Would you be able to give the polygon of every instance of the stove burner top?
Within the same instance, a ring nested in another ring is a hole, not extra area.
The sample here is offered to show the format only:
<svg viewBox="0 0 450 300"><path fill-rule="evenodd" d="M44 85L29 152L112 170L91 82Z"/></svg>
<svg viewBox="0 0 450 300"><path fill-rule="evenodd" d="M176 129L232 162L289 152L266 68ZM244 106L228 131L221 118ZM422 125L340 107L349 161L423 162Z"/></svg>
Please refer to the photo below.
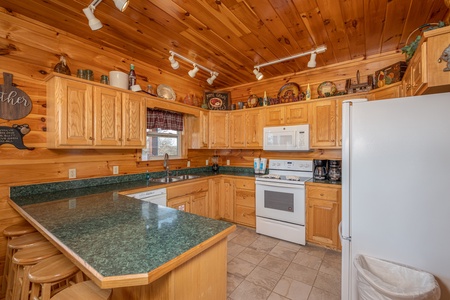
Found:
<svg viewBox="0 0 450 300"><path fill-rule="evenodd" d="M286 175L286 180L297 181L301 180L300 179L300 176L288 175L287 177Z"/></svg>
<svg viewBox="0 0 450 300"><path fill-rule="evenodd" d="M281 177L280 175L276 174L265 174L267 175L262 175L261 178L265 178L276 179L280 179Z"/></svg>

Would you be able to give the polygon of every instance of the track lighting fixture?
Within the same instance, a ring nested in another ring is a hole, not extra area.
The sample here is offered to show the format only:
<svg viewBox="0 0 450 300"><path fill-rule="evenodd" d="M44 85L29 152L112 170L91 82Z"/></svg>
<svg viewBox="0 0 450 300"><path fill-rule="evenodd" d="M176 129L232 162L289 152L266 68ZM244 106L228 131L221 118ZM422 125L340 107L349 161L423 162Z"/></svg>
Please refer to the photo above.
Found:
<svg viewBox="0 0 450 300"><path fill-rule="evenodd" d="M179 63L175 60L174 55L171 55L169 58L170 64L171 62L171 67L175 70L179 68Z"/></svg>
<svg viewBox="0 0 450 300"><path fill-rule="evenodd" d="M212 85L215 79L218 77L219 73L211 70L203 66L198 64L183 56L175 52L171 51L169 51L170 55L169 60L173 69L177 69L179 68L179 64L175 59L175 57L177 57L192 64L194 68L188 72L188 75L193 78L196 76L197 72L201 69L210 73L211 77L210 77L206 80L209 85Z"/></svg>
<svg viewBox="0 0 450 300"><path fill-rule="evenodd" d="M193 64L194 68L188 72L188 75L192 78L193 78L197 75L196 74L199 70L199 69L196 64Z"/></svg>
<svg viewBox="0 0 450 300"><path fill-rule="evenodd" d="M311 53L311 56L309 61L307 65L307 67L311 68L315 68L316 66L316 54L317 56L316 52Z"/></svg>
<svg viewBox="0 0 450 300"><path fill-rule="evenodd" d="M253 71L253 72L255 75L257 80L261 80L263 78L263 74L259 71L260 69L259 67L255 67Z"/></svg>
<svg viewBox="0 0 450 300"><path fill-rule="evenodd" d="M83 9L83 12L87 18L88 19L91 30L97 30L103 27L103 26L100 20L95 17L94 12L96 8L103 0L93 0L89 6ZM126 9L129 3L129 0L113 0L115 4L116 7L122 12Z"/></svg>
<svg viewBox="0 0 450 300"><path fill-rule="evenodd" d="M211 77L207 79L207 83L210 85L212 85L215 79L217 78L218 74L217 72L211 72Z"/></svg>
<svg viewBox="0 0 450 300"><path fill-rule="evenodd" d="M309 61L307 66L313 69L316 65L316 56L318 53L322 53L326 51L327 47L324 45L322 45L313 50L302 53L301 53L287 57L269 62L257 65L254 66L254 68L253 72L258 80L262 79L263 75L260 71L260 68L282 62L290 60L304 56L311 54L311 56L310 61Z"/></svg>

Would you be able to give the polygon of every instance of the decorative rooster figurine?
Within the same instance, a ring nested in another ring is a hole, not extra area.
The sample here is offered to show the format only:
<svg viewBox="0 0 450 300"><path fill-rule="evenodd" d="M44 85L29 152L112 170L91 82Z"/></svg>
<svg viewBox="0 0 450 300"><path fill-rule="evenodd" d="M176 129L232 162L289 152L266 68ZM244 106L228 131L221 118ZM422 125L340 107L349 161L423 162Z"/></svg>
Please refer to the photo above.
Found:
<svg viewBox="0 0 450 300"><path fill-rule="evenodd" d="M445 72L450 71L450 44L443 52L442 54L438 60L439 63L443 61L447 62L447 67L442 70Z"/></svg>

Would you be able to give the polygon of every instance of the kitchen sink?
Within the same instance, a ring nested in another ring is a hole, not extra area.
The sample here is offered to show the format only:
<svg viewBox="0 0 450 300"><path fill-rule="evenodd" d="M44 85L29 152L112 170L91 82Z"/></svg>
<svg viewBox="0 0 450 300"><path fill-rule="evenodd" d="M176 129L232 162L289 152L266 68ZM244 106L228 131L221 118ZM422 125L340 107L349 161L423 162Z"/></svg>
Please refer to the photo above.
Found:
<svg viewBox="0 0 450 300"><path fill-rule="evenodd" d="M152 178L151 181L156 182L167 183L180 181L198 178L201 176L196 175L184 174L186 175L170 176L168 177Z"/></svg>

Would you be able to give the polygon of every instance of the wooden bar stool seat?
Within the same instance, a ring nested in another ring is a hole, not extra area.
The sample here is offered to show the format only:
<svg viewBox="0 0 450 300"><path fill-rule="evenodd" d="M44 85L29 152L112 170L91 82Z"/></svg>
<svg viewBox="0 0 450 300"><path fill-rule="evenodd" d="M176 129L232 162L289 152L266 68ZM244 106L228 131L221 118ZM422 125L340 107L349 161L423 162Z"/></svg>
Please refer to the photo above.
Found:
<svg viewBox="0 0 450 300"><path fill-rule="evenodd" d="M12 261L12 272L14 272L15 276L13 281L14 285L12 289L12 297L11 299L15 300L24 299L28 299L28 293L30 289L30 283L28 277L29 270L31 266L36 264L41 261L47 258L61 253L61 252L48 241L41 244L38 244L34 246L25 248L18 251L14 254Z"/></svg>
<svg viewBox="0 0 450 300"><path fill-rule="evenodd" d="M8 265L7 275L5 284L6 288L5 290L6 300L10 300L9 296L11 296L14 285L14 281L15 275L12 269L13 269L12 258L17 251L43 243L48 242L45 237L38 232L32 232L34 233L29 233L12 239L8 242L6 255L5 262L9 262Z"/></svg>
<svg viewBox="0 0 450 300"><path fill-rule="evenodd" d="M73 282L77 283L83 281L83 273L67 258L62 253L45 259L34 265L29 269L28 278L31 284L30 300L49 300L51 296L65 288L69 287L69 283Z"/></svg>
<svg viewBox="0 0 450 300"><path fill-rule="evenodd" d="M97 286L93 281L89 280L90 281L85 281L74 285L58 293L50 299L53 300L87 300L85 299L94 300L110 300L112 293L112 289L102 289Z"/></svg>
<svg viewBox="0 0 450 300"><path fill-rule="evenodd" d="M5 295L7 287L7 281L11 260L12 255L8 255L8 247L9 241L15 238L23 235L29 233L35 232L36 230L34 227L27 223L20 223L22 224L17 224L9 226L3 230L3 235L5 236L7 244L5 257L5 261L3 273L1 289L0 294L0 299Z"/></svg>

